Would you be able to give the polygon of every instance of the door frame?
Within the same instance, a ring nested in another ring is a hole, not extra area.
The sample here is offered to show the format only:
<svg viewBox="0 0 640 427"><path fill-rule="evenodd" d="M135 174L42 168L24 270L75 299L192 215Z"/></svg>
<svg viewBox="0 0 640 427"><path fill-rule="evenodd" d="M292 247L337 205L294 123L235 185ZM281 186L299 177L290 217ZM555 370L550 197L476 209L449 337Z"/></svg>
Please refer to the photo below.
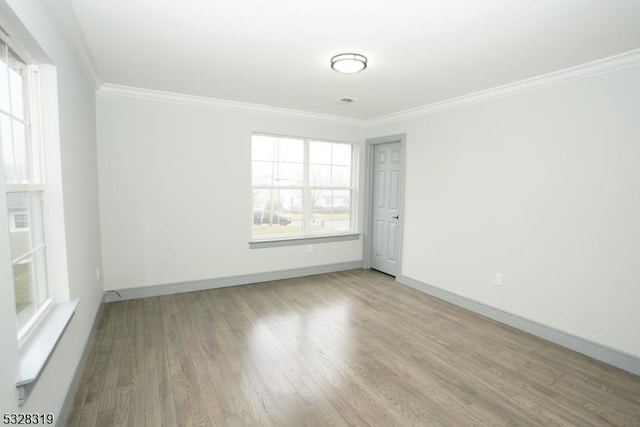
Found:
<svg viewBox="0 0 640 427"><path fill-rule="evenodd" d="M400 184L399 204L400 218L398 224L398 246L396 280L401 274L404 213L405 175L406 159L405 153L406 149L406 133L391 135L366 139L365 179L364 222L363 232L364 252L363 268L367 269L371 269L373 222L374 158L375 146L380 144L393 143L400 143Z"/></svg>

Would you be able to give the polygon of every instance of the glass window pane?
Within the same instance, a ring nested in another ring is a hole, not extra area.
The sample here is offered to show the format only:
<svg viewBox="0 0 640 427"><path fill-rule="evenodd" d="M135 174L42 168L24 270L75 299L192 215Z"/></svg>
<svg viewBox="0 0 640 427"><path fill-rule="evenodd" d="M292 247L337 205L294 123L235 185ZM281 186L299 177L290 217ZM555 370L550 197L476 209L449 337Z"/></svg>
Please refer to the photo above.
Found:
<svg viewBox="0 0 640 427"><path fill-rule="evenodd" d="M327 165L311 165L310 168L310 176L309 174L310 185L314 187L325 187L331 185L331 167Z"/></svg>
<svg viewBox="0 0 640 427"><path fill-rule="evenodd" d="M22 326L39 306L48 298L46 279L44 233L42 211L42 192L10 192L6 193L8 214L9 218L13 219L9 231L9 240L14 276L14 286L16 301L16 308L18 324Z"/></svg>
<svg viewBox="0 0 640 427"><path fill-rule="evenodd" d="M11 114L21 119L24 119L24 97L23 93L24 83L23 74L24 76L25 66L20 62L10 53L9 62L10 67L9 70L10 97L11 101Z"/></svg>
<svg viewBox="0 0 640 427"><path fill-rule="evenodd" d="M345 212L332 212L322 223L322 227L321 231L326 233L339 232L346 232L351 230L351 214L349 210Z"/></svg>
<svg viewBox="0 0 640 427"><path fill-rule="evenodd" d="M333 149L332 156L332 164L337 165L350 166L352 162L352 146L349 144L343 144L335 143L331 145Z"/></svg>
<svg viewBox="0 0 640 427"><path fill-rule="evenodd" d="M252 233L254 237L267 237L275 235L299 235L302 231L302 190L294 189L254 189L253 194L253 228Z"/></svg>
<svg viewBox="0 0 640 427"><path fill-rule="evenodd" d="M266 185L270 186L273 185L274 162L253 161L252 164L252 181L253 185Z"/></svg>
<svg viewBox="0 0 640 427"><path fill-rule="evenodd" d="M351 190L317 190L312 192L313 209L312 212L312 233L328 233L348 231L352 229L351 220Z"/></svg>
<svg viewBox="0 0 640 427"><path fill-rule="evenodd" d="M327 165L331 164L332 151L330 147L334 144L324 142L312 141L310 143L310 164L323 164Z"/></svg>
<svg viewBox="0 0 640 427"><path fill-rule="evenodd" d="M15 182L24 182L29 181L27 144L25 132L25 125L19 121L14 119L12 122L12 126L14 141L13 140L15 168Z"/></svg>
<svg viewBox="0 0 640 427"><path fill-rule="evenodd" d="M11 121L8 117L1 113L0 114L0 138L2 145L2 152L3 158L5 179L6 179L8 183L15 183L17 175L15 168L13 144L13 134L11 128Z"/></svg>
<svg viewBox="0 0 640 427"><path fill-rule="evenodd" d="M351 190L317 190L312 192L313 207L312 216L312 225L311 229L313 233L327 233L342 232L351 230Z"/></svg>
<svg viewBox="0 0 640 427"><path fill-rule="evenodd" d="M331 185L337 187L351 187L351 170L350 166L334 166L330 169L332 170L331 179Z"/></svg>
<svg viewBox="0 0 640 427"><path fill-rule="evenodd" d="M31 259L27 258L13 265L14 288L16 303L16 309L18 328L22 327L35 311L33 279L33 272Z"/></svg>
<svg viewBox="0 0 640 427"><path fill-rule="evenodd" d="M280 186L301 186L303 183L303 164L287 163L278 163L277 174L274 178L274 182L273 185Z"/></svg>
<svg viewBox="0 0 640 427"><path fill-rule="evenodd" d="M312 207L315 212L320 212L323 210L331 210L331 190L312 190L311 193Z"/></svg>
<svg viewBox="0 0 640 427"><path fill-rule="evenodd" d="M343 210L351 210L351 190L332 190L332 207L334 211Z"/></svg>
<svg viewBox="0 0 640 427"><path fill-rule="evenodd" d="M32 245L31 228L24 228L11 230L11 226L9 231L11 256L13 260L17 259L24 256L32 250ZM29 213L29 200L28 193L24 192L18 192L16 193L6 193L7 201L8 216L10 218L17 214Z"/></svg>
<svg viewBox="0 0 640 427"><path fill-rule="evenodd" d="M304 144L303 140L295 139L288 139L282 138L279 139L278 160L282 162L291 162L298 163L302 164L304 160L303 149L304 151Z"/></svg>
<svg viewBox="0 0 640 427"><path fill-rule="evenodd" d="M252 136L252 159L257 160L272 161L277 159L277 142L278 138L274 137L265 136L257 135Z"/></svg>

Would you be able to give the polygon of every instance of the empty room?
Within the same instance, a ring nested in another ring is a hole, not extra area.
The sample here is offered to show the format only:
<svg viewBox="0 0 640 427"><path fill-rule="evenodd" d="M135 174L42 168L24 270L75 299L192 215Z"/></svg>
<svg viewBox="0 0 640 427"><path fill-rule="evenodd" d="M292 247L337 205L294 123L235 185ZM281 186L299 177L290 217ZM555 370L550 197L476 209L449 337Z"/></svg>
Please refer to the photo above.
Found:
<svg viewBox="0 0 640 427"><path fill-rule="evenodd" d="M2 425L117 426L640 426L640 3L636 0L421 0L382 1L198 0L0 0L0 414Z"/></svg>

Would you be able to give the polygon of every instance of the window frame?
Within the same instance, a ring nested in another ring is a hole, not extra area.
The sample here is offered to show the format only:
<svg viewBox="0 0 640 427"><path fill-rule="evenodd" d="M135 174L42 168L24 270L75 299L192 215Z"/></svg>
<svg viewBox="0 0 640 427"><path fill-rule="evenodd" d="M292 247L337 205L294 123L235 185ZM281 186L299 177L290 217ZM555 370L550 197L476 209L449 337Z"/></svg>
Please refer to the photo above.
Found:
<svg viewBox="0 0 640 427"><path fill-rule="evenodd" d="M257 132L252 132L251 137L251 178L250 176L252 198L251 203L251 238L249 242L250 248L275 247L350 240L359 239L360 234L358 233L359 181L358 163L359 155L359 144L353 142L316 138L294 136ZM282 186L254 184L254 177L253 164L254 160L253 151L254 138L258 136L282 139L292 139L301 141L303 146L303 180L301 185ZM253 195L256 190L298 190L302 192L301 221L302 221L300 233L292 234L268 234L264 237L260 237L254 234L254 217L255 213ZM351 149L351 162L349 166L351 174L350 185L346 187L342 186L312 186L310 176L311 165L310 152L310 144L313 142L348 145ZM351 195L350 218L350 230L339 231L319 232L312 230L312 219L313 209L311 196L313 191L333 191L342 190L349 191Z"/></svg>
<svg viewBox="0 0 640 427"><path fill-rule="evenodd" d="M7 60L7 69L11 68L10 60L17 61L23 69L22 100L24 118L19 118L13 110L11 89L9 86L9 112L2 109L0 113L9 119L11 123L16 119L24 125L24 135L26 170L26 175L20 179L8 180L3 178L5 195L12 193L26 193L29 201L25 210L29 223L27 228L19 228L15 226L15 212L8 212L9 226L6 232L10 239L12 233L29 232L29 250L23 254L11 254L11 263L14 274L12 283L14 295L16 299L15 265L27 264L24 260L28 259L30 273L32 277L30 285L31 303L34 307L30 313L23 313L16 311L16 331L19 347L25 343L29 336L50 310L53 305L54 290L48 261L49 257L47 212L41 116L42 104L39 66L34 64L29 58L19 54L4 40L0 40L0 49L4 50L3 55ZM36 243L31 233L39 233L41 241ZM33 221L36 217L39 219L36 231ZM3 80L0 84L8 83L11 75L7 74L7 80ZM11 144L15 143L12 129ZM34 209L39 211L38 215L34 215ZM36 199L36 205L30 204ZM0 160L4 157L0 152ZM3 163L1 170L5 171Z"/></svg>
<svg viewBox="0 0 640 427"><path fill-rule="evenodd" d="M38 144L37 163L40 167L42 196L38 202L43 214L30 219L31 225L40 221L44 228L44 240L46 244L46 272L49 299L47 304L43 304L22 329L22 333L17 332L15 343L7 343L8 351L16 351L18 374L15 381L19 407L24 405L56 347L80 302L80 298L72 296L69 279L64 208L60 134L59 83L57 66L50 59L37 41L29 36L29 32L18 18L12 15L7 21L3 20L3 29L0 33L0 42L31 68L38 71L37 90L30 89L31 97L37 96L38 108L31 111L31 121L39 123L32 133ZM8 238L0 244L0 270L4 283L11 284L11 292L15 293L12 277L12 262ZM4 165L0 155L0 223L8 236L10 225L9 211L6 194L7 190L4 178ZM14 191L20 191L29 185L34 189L37 184L12 184Z"/></svg>

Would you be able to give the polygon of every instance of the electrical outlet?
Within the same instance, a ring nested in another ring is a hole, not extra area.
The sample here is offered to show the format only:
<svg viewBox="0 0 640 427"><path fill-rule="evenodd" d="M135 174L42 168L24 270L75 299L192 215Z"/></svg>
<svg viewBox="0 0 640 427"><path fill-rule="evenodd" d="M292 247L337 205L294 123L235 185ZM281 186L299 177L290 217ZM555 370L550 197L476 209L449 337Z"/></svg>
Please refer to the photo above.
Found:
<svg viewBox="0 0 640 427"><path fill-rule="evenodd" d="M494 278L494 284L497 286L502 286L502 273L500 273L496 272Z"/></svg>
<svg viewBox="0 0 640 427"><path fill-rule="evenodd" d="M99 280L101 276L100 266L96 266L96 280Z"/></svg>
<svg viewBox="0 0 640 427"><path fill-rule="evenodd" d="M309 244L308 246L307 244L307 253L310 254L314 252L314 246L313 244Z"/></svg>

